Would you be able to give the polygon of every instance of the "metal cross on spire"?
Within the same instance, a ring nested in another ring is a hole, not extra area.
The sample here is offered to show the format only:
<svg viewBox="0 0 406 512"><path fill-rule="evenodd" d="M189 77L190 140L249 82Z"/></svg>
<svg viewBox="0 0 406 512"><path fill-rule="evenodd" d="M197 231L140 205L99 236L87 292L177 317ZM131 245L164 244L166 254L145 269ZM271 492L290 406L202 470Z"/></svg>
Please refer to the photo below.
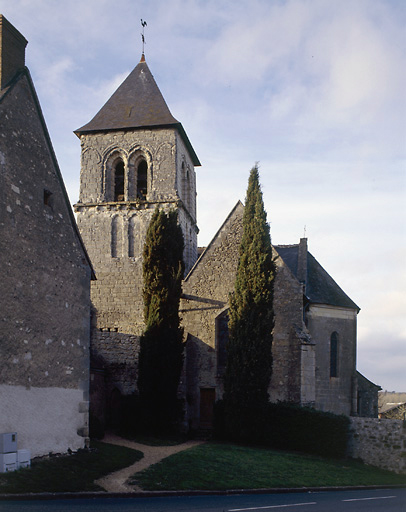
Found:
<svg viewBox="0 0 406 512"><path fill-rule="evenodd" d="M142 33L141 32L142 40L142 54L144 54L144 49L145 43L144 30L146 25L147 27L147 22L141 19Z"/></svg>

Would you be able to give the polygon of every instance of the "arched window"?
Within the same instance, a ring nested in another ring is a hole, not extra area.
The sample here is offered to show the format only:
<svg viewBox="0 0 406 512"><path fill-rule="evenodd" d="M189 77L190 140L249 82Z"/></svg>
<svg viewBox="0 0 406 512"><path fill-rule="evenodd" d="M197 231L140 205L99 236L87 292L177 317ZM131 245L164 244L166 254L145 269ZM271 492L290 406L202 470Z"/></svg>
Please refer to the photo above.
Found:
<svg viewBox="0 0 406 512"><path fill-rule="evenodd" d="M132 216L129 221L128 226L128 256L130 257L134 257L136 253L136 246L135 248L136 240L135 236L136 226L136 217Z"/></svg>
<svg viewBox="0 0 406 512"><path fill-rule="evenodd" d="M182 200L186 208L186 209L190 211L191 207L191 193L190 172L189 167L185 167L185 162L182 162L181 170L182 188Z"/></svg>
<svg viewBox="0 0 406 512"><path fill-rule="evenodd" d="M111 227L111 257L117 258L122 256L122 220L119 216L115 216L112 220Z"/></svg>
<svg viewBox="0 0 406 512"><path fill-rule="evenodd" d="M216 339L217 357L218 373L220 374L224 373L227 361L227 346L229 339L229 331L228 326L229 318L228 311L225 311L217 317L216 322Z"/></svg>
<svg viewBox="0 0 406 512"><path fill-rule="evenodd" d="M330 377L338 377L338 351L339 337L337 332L333 332L331 335L330 342Z"/></svg>
<svg viewBox="0 0 406 512"><path fill-rule="evenodd" d="M114 173L114 201L124 201L124 162L120 159L115 166Z"/></svg>
<svg viewBox="0 0 406 512"><path fill-rule="evenodd" d="M186 185L185 183L186 189L186 204L189 211L190 212L192 206L191 201L192 200L191 195L191 190L190 173L189 166L186 171L186 177L185 175Z"/></svg>
<svg viewBox="0 0 406 512"><path fill-rule="evenodd" d="M147 191L147 180L148 168L146 160L142 159L138 165L137 172L137 198L144 200L146 199Z"/></svg>

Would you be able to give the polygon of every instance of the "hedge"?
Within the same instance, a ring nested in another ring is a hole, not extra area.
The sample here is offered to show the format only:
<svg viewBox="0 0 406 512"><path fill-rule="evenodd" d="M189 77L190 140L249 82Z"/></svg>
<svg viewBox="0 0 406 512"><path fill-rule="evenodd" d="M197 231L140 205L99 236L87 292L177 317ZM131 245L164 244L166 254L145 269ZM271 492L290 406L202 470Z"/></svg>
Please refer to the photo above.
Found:
<svg viewBox="0 0 406 512"><path fill-rule="evenodd" d="M297 451L338 458L346 457L348 434L350 421L347 416L318 411L314 409L285 403L269 403L266 408L259 409L251 408L229 410L223 402L219 401L215 407L215 437L224 440L267 446L278 449Z"/></svg>

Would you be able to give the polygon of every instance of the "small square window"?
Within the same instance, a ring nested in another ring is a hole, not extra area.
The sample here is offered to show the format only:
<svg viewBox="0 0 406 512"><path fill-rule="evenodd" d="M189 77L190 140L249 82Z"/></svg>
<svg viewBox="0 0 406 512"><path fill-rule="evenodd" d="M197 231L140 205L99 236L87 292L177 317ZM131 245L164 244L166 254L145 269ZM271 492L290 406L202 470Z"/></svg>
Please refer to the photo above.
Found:
<svg viewBox="0 0 406 512"><path fill-rule="evenodd" d="M43 197L44 205L51 206L52 206L51 201L52 192L46 189L44 189L44 193Z"/></svg>

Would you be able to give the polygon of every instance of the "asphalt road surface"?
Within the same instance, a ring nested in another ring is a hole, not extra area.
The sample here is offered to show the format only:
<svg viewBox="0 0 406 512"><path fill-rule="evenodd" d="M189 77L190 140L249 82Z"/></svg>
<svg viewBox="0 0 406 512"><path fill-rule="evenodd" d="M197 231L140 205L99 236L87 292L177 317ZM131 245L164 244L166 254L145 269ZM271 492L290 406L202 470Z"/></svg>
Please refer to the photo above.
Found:
<svg viewBox="0 0 406 512"><path fill-rule="evenodd" d="M0 501L0 512L83 512L255 512L277 511L284 512L406 512L406 489L375 490L277 494L258 494L215 496L183 496L143 498L139 497L131 498L106 498L54 500L10 501Z"/></svg>

